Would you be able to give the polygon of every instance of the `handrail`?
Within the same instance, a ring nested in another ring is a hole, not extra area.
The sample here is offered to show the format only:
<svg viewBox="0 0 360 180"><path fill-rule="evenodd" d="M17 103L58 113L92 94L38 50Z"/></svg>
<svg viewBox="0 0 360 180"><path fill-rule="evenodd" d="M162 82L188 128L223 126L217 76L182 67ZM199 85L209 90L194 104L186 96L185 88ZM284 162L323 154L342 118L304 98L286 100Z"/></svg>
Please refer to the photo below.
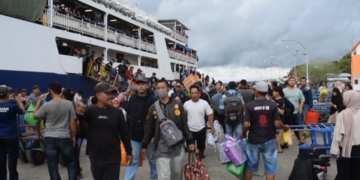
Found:
<svg viewBox="0 0 360 180"><path fill-rule="evenodd" d="M112 86L115 87L117 79L118 79L119 73L118 71L116 74L116 77L115 78Z"/></svg>

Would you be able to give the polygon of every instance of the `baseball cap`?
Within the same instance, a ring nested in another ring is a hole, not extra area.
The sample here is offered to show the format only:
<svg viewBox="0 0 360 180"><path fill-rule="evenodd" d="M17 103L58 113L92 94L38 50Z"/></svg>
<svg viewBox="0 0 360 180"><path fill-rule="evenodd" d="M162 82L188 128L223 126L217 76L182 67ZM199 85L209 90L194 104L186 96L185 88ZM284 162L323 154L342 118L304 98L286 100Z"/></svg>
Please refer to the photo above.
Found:
<svg viewBox="0 0 360 180"><path fill-rule="evenodd" d="M101 92L109 93L110 92L114 93L118 91L117 90L108 84L106 83L102 83L100 84L96 86L95 86L94 90L96 93Z"/></svg>
<svg viewBox="0 0 360 180"><path fill-rule="evenodd" d="M267 83L263 81L260 81L256 83L255 88L257 90L260 92L268 92L268 87Z"/></svg>
<svg viewBox="0 0 360 180"><path fill-rule="evenodd" d="M181 87L181 85L178 81L178 83L176 83L175 87Z"/></svg>
<svg viewBox="0 0 360 180"><path fill-rule="evenodd" d="M27 90L26 89L22 89L21 92L27 92Z"/></svg>
<svg viewBox="0 0 360 180"><path fill-rule="evenodd" d="M141 75L140 75L136 78L136 82L149 82L147 78L145 76Z"/></svg>
<svg viewBox="0 0 360 180"><path fill-rule="evenodd" d="M4 86L0 86L0 96L4 96L4 95L8 94L9 90L8 87Z"/></svg>

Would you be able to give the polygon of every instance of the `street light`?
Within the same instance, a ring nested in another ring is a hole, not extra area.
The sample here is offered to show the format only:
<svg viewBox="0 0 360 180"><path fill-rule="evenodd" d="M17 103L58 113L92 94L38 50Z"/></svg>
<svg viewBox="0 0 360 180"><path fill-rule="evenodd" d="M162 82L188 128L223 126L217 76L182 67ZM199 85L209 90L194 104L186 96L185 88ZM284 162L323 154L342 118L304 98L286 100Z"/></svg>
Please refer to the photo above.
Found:
<svg viewBox="0 0 360 180"><path fill-rule="evenodd" d="M285 42L283 41L288 41L295 42L302 46L305 52L302 54L306 56L306 72L307 84L308 86L309 80L308 74L309 76L308 71L308 59L306 47L301 43L297 41L290 39L285 39L281 40L281 41Z"/></svg>
<svg viewBox="0 0 360 180"><path fill-rule="evenodd" d="M279 65L279 78L281 78L281 72L280 74L281 65L280 61L281 61L279 57L278 61ZM277 58L271 55L271 57L277 59Z"/></svg>

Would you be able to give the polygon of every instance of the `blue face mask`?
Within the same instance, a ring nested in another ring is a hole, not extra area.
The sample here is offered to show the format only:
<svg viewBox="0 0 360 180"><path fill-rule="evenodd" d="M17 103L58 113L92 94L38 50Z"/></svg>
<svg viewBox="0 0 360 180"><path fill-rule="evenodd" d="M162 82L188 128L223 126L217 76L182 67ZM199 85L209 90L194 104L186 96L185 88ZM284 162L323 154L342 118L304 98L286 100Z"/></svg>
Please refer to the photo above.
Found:
<svg viewBox="0 0 360 180"><path fill-rule="evenodd" d="M167 96L168 96L168 91L158 91L158 94L159 98L163 99L164 98Z"/></svg>

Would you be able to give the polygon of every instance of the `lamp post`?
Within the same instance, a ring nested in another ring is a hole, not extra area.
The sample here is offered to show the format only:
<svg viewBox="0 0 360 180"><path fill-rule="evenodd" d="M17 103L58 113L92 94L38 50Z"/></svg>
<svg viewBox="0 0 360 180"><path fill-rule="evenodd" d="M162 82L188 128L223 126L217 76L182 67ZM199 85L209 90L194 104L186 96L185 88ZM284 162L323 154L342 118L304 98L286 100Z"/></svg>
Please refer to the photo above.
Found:
<svg viewBox="0 0 360 180"><path fill-rule="evenodd" d="M302 46L305 52L303 53L306 57L306 72L307 84L308 86L309 81L309 77L307 76L309 76L308 72L309 74L308 69L308 59L307 52L306 48L302 43L295 40L289 39L282 39L284 40L280 40L284 42L285 41L289 41L297 43Z"/></svg>

